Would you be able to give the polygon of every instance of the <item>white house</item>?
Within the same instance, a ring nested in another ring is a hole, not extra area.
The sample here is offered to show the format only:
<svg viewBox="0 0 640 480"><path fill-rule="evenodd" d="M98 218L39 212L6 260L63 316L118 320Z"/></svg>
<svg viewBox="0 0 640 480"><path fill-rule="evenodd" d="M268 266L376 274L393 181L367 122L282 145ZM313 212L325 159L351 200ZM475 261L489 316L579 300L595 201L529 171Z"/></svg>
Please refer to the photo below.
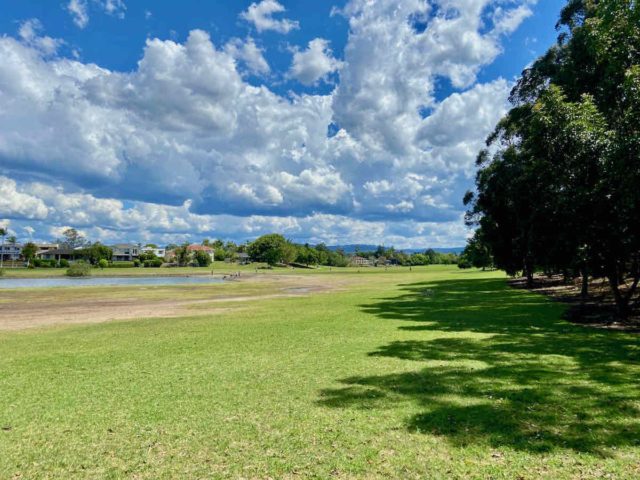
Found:
<svg viewBox="0 0 640 480"><path fill-rule="evenodd" d="M351 260L350 264L354 265L359 266L371 266L372 262L368 259L358 256L354 256Z"/></svg>
<svg viewBox="0 0 640 480"><path fill-rule="evenodd" d="M17 244L15 245L5 244L0 246L0 253L2 256L3 261L12 261L20 259L22 250L22 246Z"/></svg>
<svg viewBox="0 0 640 480"><path fill-rule="evenodd" d="M134 259L139 257L139 253L140 249L137 245L127 244L117 244L111 247L113 251L112 261L133 261Z"/></svg>
<svg viewBox="0 0 640 480"><path fill-rule="evenodd" d="M166 255L166 249L162 248L143 247L141 250L144 254L152 253L157 257L164 259Z"/></svg>
<svg viewBox="0 0 640 480"><path fill-rule="evenodd" d="M192 244L187 247L187 251L192 254L199 251L202 251L209 255L212 261L214 260L214 249L210 247L196 244Z"/></svg>

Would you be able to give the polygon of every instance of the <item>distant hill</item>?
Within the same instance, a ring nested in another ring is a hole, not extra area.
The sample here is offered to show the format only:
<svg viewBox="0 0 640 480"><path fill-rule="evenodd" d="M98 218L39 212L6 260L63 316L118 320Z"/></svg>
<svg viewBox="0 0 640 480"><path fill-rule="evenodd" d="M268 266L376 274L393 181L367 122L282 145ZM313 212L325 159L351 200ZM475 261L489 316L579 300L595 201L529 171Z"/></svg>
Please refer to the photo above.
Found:
<svg viewBox="0 0 640 480"><path fill-rule="evenodd" d="M355 253L357 247L360 252L365 252L374 251L379 247L376 245L361 245L352 244L348 245L343 245L327 246L328 249L332 250L336 250L341 247L345 253ZM434 251L441 253L453 253L460 254L464 249L464 247L453 247L449 248L433 248ZM409 254L414 253L423 253L429 248L415 249L397 249Z"/></svg>

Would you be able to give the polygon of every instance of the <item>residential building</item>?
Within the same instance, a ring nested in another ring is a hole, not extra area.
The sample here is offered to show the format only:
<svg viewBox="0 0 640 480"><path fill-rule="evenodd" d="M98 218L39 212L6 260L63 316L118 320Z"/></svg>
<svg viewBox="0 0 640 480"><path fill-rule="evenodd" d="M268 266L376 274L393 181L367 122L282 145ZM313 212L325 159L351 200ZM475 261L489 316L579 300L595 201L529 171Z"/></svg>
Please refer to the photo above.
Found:
<svg viewBox="0 0 640 480"><path fill-rule="evenodd" d="M208 254L213 262L214 258L214 249L210 247L196 244L192 244L187 247L187 249L188 253L192 254L198 251L202 251Z"/></svg>
<svg viewBox="0 0 640 480"><path fill-rule="evenodd" d="M371 266L372 262L368 259L359 256L355 256L351 258L351 264L357 266Z"/></svg>
<svg viewBox="0 0 640 480"><path fill-rule="evenodd" d="M15 261L21 259L22 245L17 245L5 244L0 246L0 253L2 256L3 261Z"/></svg>
<svg viewBox="0 0 640 480"><path fill-rule="evenodd" d="M248 254L243 252L237 254L237 259L238 263L243 264L245 264L250 263L250 258Z"/></svg>
<svg viewBox="0 0 640 480"><path fill-rule="evenodd" d="M55 250L59 248L59 244L55 243L50 243L46 244L42 243L37 243L39 244L35 244L37 248L36 254L36 258L42 258L41 255L51 250Z"/></svg>
<svg viewBox="0 0 640 480"><path fill-rule="evenodd" d="M132 261L138 258L140 253L140 249L137 245L129 244L117 244L111 247L113 251L112 261Z"/></svg>
<svg viewBox="0 0 640 480"><path fill-rule="evenodd" d="M70 260L74 260L81 257L80 253L78 249L60 248L53 249L49 249L36 252L36 257L43 260L55 260L59 263L61 259Z"/></svg>
<svg viewBox="0 0 640 480"><path fill-rule="evenodd" d="M145 254L152 253L157 257L163 259L164 259L167 253L166 249L162 248L144 247L140 250Z"/></svg>

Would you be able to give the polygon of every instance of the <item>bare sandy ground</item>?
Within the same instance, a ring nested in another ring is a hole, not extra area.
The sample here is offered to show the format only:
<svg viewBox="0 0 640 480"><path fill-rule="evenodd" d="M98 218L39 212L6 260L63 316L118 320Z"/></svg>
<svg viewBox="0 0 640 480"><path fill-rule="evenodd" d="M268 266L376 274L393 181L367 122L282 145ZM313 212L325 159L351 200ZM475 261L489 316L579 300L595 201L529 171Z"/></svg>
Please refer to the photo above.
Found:
<svg viewBox="0 0 640 480"><path fill-rule="evenodd" d="M83 324L140 318L169 318L220 313L236 307L230 307L228 303L240 304L264 299L303 296L326 292L339 287L346 282L337 283L324 276L306 275L262 275L246 275L233 282L246 283L277 282L276 293L250 295L214 295L210 298L191 299L171 298L148 300L133 297L129 298L87 298L83 295L76 298L65 291L65 297L70 298L62 302L40 301L31 295L27 302L21 299L19 293L0 303L0 331L15 330L64 324ZM136 287L120 287L129 288L135 293Z"/></svg>

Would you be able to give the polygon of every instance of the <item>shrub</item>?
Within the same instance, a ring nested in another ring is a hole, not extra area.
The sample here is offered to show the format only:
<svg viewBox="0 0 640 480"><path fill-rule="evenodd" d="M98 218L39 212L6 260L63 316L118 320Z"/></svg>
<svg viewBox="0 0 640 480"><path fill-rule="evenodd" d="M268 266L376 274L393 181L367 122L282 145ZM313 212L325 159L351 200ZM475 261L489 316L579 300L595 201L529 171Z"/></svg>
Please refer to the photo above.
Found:
<svg viewBox="0 0 640 480"><path fill-rule="evenodd" d="M98 262L98 267L102 269L110 267L109 266L109 262L105 259L100 259Z"/></svg>
<svg viewBox="0 0 640 480"><path fill-rule="evenodd" d="M144 267L147 268L157 268L161 267L164 263L162 259L156 258L155 259L149 260L144 261Z"/></svg>
<svg viewBox="0 0 640 480"><path fill-rule="evenodd" d="M33 267L44 268L53 268L57 267L57 261L53 259L47 260L38 259L34 259L30 262L35 266Z"/></svg>
<svg viewBox="0 0 640 480"><path fill-rule="evenodd" d="M133 262L122 261L118 262L112 262L109 266L109 268L132 268L136 267L135 263Z"/></svg>
<svg viewBox="0 0 640 480"><path fill-rule="evenodd" d="M72 277L86 277L91 275L91 266L86 263L82 263L78 262L70 265L67 269L66 275Z"/></svg>
<svg viewBox="0 0 640 480"><path fill-rule="evenodd" d="M4 269L0 269L0 277L1 277L3 276L5 272Z"/></svg>
<svg viewBox="0 0 640 480"><path fill-rule="evenodd" d="M61 259L59 263L59 264L61 268L67 268L69 267L69 263L68 260L65 259Z"/></svg>
<svg viewBox="0 0 640 480"><path fill-rule="evenodd" d="M141 264L140 260L136 259L132 261L134 262L133 263L134 267L140 267L141 265Z"/></svg>
<svg viewBox="0 0 640 480"><path fill-rule="evenodd" d="M463 269L469 269L473 266L471 262L467 257L463 255L459 258L458 263L458 268Z"/></svg>
<svg viewBox="0 0 640 480"><path fill-rule="evenodd" d="M194 260L197 264L198 266L203 267L207 267L211 265L211 257L206 252L202 251L197 251L194 255ZM217 260L218 250L216 250L216 258ZM221 259L224 260L224 257Z"/></svg>

